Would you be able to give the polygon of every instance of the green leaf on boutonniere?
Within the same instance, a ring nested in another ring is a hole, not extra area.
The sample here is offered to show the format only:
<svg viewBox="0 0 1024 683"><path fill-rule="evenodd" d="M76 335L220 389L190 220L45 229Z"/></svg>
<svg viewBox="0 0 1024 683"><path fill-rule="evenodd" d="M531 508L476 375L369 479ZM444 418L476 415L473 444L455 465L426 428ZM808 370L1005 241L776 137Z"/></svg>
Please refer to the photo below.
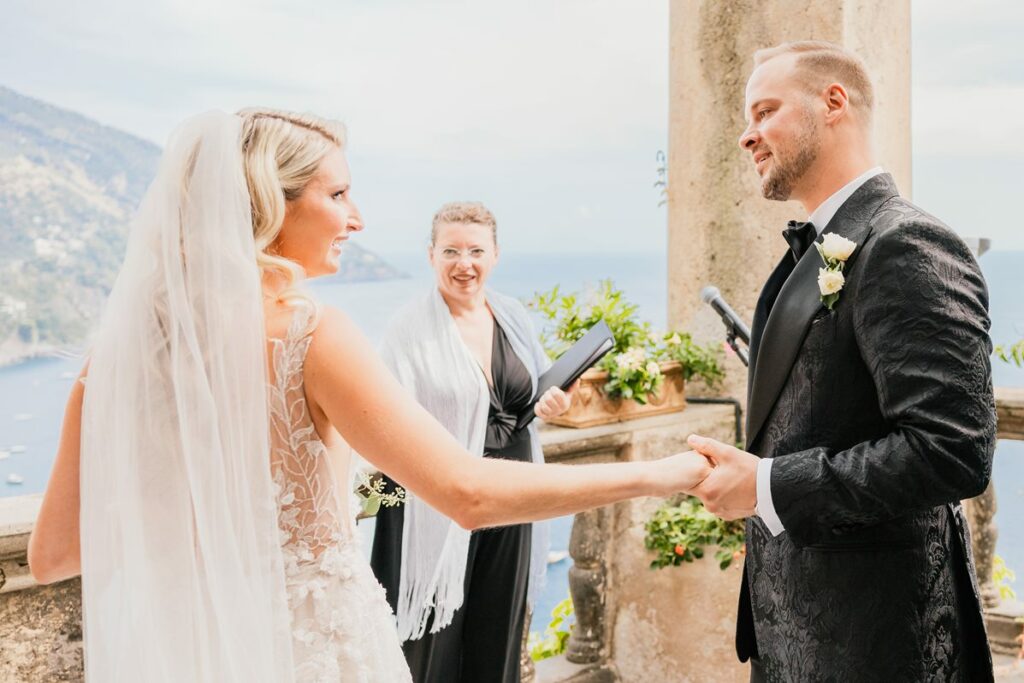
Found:
<svg viewBox="0 0 1024 683"><path fill-rule="evenodd" d="M820 299L827 310L831 311L833 307L839 298L839 292L827 295L823 295Z"/></svg>
<svg viewBox="0 0 1024 683"><path fill-rule="evenodd" d="M834 267L835 263L834 263L828 258L826 256L821 243L819 242L815 242L814 245L826 267L830 268Z"/></svg>

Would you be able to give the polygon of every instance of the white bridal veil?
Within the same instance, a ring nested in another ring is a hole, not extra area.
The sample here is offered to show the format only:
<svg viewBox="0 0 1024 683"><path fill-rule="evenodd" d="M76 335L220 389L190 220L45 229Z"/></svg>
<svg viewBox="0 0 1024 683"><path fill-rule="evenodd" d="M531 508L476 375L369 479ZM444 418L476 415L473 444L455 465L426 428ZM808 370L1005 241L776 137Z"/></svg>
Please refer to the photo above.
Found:
<svg viewBox="0 0 1024 683"><path fill-rule="evenodd" d="M133 224L123 267L115 283L91 357L84 399L81 463L81 532L86 676L93 681L156 681L279 682L292 680L291 640L268 450L265 329L248 194L241 153L241 119L211 112L185 122L174 134Z"/></svg>

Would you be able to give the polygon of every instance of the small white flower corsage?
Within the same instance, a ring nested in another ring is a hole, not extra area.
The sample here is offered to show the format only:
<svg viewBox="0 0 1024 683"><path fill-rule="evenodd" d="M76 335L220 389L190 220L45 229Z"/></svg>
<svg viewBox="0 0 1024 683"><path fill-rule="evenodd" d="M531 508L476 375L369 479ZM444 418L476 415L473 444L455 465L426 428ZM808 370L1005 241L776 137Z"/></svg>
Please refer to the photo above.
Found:
<svg viewBox="0 0 1024 683"><path fill-rule="evenodd" d="M845 284L843 270L847 261L857 247L856 243L835 233L829 233L824 236L823 240L815 245L825 264L824 268L819 268L818 282L821 301L826 308L831 311L837 300Z"/></svg>

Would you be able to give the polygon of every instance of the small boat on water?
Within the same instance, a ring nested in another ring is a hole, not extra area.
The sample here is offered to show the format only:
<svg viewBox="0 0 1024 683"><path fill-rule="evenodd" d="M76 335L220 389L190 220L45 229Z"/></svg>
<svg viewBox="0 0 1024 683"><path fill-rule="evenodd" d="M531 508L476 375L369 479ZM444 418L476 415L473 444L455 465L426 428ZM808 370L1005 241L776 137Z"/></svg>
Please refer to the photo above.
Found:
<svg viewBox="0 0 1024 683"><path fill-rule="evenodd" d="M8 449L10 454L18 454L26 452L27 447L23 445L14 445Z"/></svg>
<svg viewBox="0 0 1024 683"><path fill-rule="evenodd" d="M15 473L8 474L7 483L10 485L21 485L24 481L23 477Z"/></svg>
<svg viewBox="0 0 1024 683"><path fill-rule="evenodd" d="M19 422L33 419L33 415L29 413L19 413L14 415L14 420Z"/></svg>
<svg viewBox="0 0 1024 683"><path fill-rule="evenodd" d="M10 452L9 452L5 450L0 450L0 460L4 460L10 457Z"/></svg>

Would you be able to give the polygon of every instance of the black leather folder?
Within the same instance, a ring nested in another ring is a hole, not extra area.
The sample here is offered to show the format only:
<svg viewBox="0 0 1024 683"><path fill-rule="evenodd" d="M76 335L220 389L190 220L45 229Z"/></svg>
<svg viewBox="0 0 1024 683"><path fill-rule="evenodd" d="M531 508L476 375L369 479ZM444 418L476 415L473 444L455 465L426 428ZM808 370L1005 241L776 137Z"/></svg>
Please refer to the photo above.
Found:
<svg viewBox="0 0 1024 683"><path fill-rule="evenodd" d="M520 415L517 424L517 430L526 427L535 417L534 406L548 389L556 385L564 390L568 389L584 372L603 358L614 346L614 338L608 325L602 320L588 330L586 334L552 364L550 368L539 377L537 391L527 410Z"/></svg>

